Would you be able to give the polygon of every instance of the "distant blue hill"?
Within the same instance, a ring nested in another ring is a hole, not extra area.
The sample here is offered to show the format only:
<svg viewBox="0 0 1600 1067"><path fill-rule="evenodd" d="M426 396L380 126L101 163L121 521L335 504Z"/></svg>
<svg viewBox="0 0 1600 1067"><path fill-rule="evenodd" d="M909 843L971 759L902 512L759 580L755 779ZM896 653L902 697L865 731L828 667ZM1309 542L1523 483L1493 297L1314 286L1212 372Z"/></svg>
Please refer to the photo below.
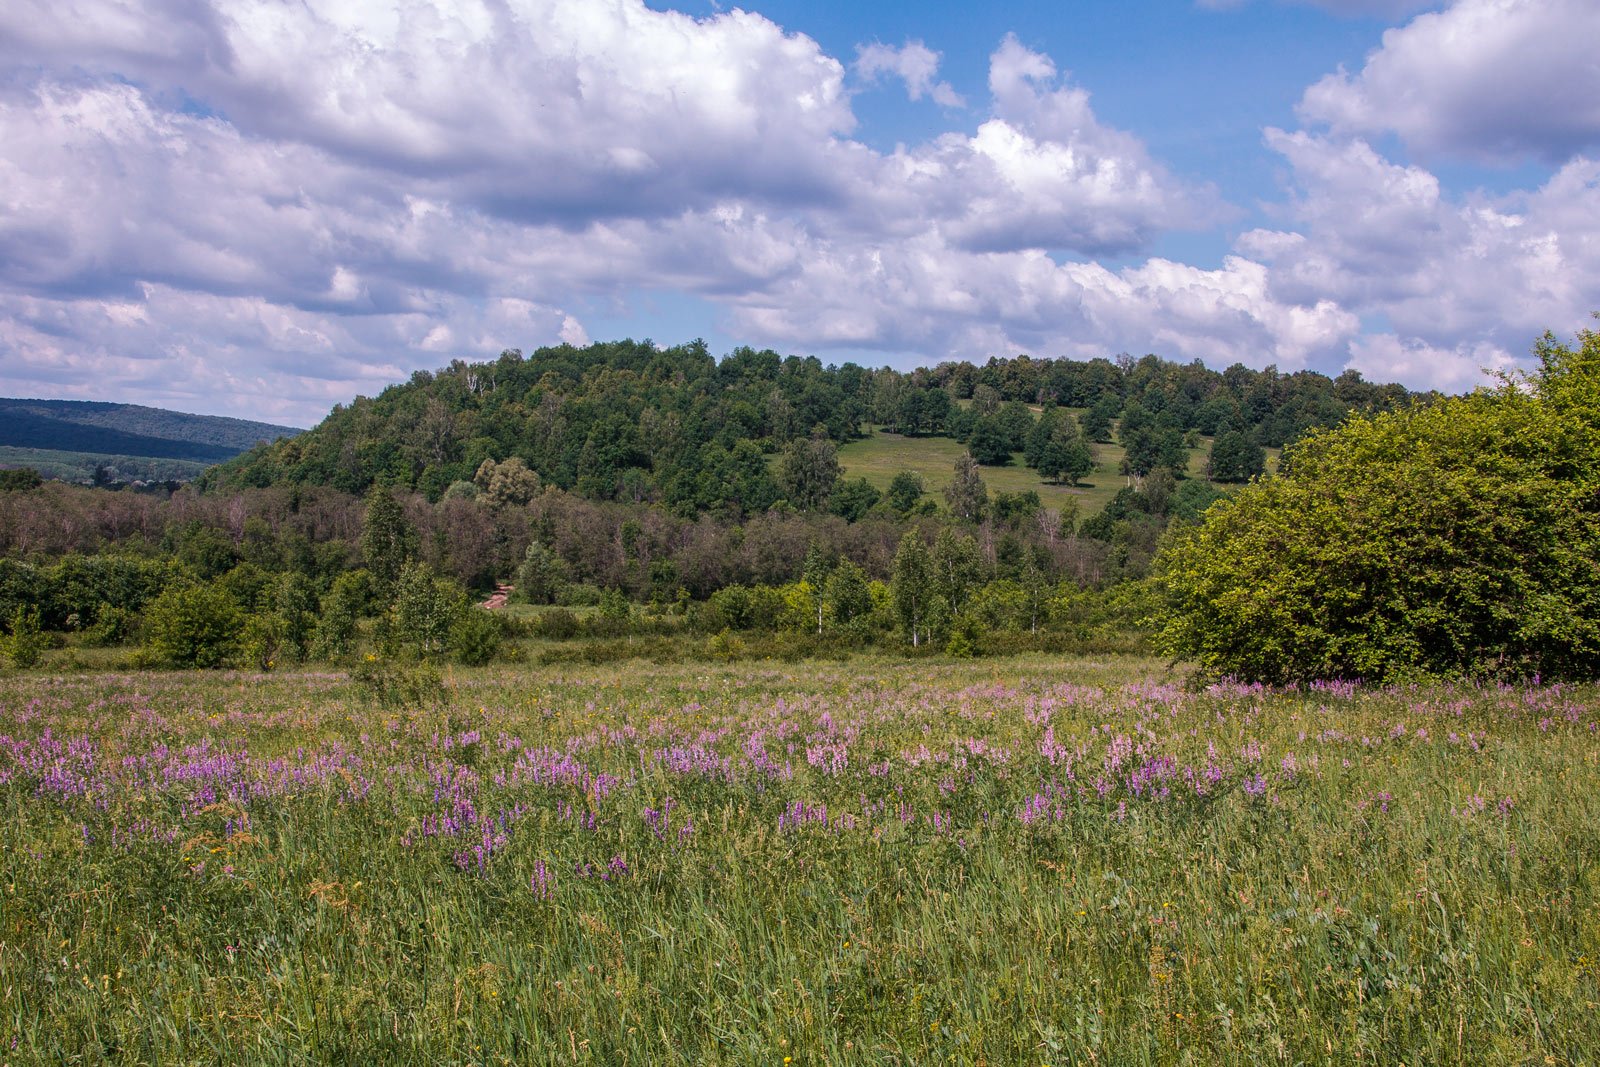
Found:
<svg viewBox="0 0 1600 1067"><path fill-rule="evenodd" d="M223 462L262 443L301 433L300 429L226 417L197 415L137 405L99 402L0 398L0 454L13 466L24 454L12 450L23 449L74 454L73 473L88 481L103 458L107 466L127 468L129 458L171 461L204 465ZM67 471L52 467L56 476L70 476Z"/></svg>

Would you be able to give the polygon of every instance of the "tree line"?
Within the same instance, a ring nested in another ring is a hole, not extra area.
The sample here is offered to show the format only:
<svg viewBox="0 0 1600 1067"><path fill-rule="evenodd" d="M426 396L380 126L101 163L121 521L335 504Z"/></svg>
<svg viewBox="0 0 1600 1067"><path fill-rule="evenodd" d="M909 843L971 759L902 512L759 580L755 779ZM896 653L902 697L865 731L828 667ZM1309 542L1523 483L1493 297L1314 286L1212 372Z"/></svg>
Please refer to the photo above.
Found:
<svg viewBox="0 0 1600 1067"><path fill-rule="evenodd" d="M630 634L721 634L724 651L740 635L788 635L939 647L967 655L987 633L1073 633L1085 638L1107 599L1110 554L1104 545L1080 538L1034 500L985 496L982 521L958 525L924 510L847 522L837 515L773 512L731 526L706 517L692 523L650 506L592 502L550 487L523 503L457 498L431 503L419 494L374 487L363 500L328 490L278 489L207 495L182 490L156 509L148 497L45 484L0 495L0 527L17 547L19 535L70 538L71 551L56 560L40 541L31 559L0 556L0 614L9 644L0 651L20 666L47 640L85 647L138 644L148 664L270 668L311 659L339 660L364 648L383 658L488 660L508 636L615 637ZM545 608L523 627L469 607L484 576L514 578L518 600ZM123 503L99 516L58 506ZM27 521L65 513L69 519L34 532Z"/></svg>
<svg viewBox="0 0 1600 1067"><path fill-rule="evenodd" d="M0 619L17 662L41 640L93 645L140 642L153 663L270 665L355 654L484 660L523 624L550 636L689 633L714 637L725 650L776 637L882 642L968 654L1000 634L1075 635L1128 630L1150 593L1142 584L1169 525L1192 526L1234 484L1263 474L1264 444L1346 419L1352 411L1408 411L1423 398L1346 376L1208 369L1156 360L995 360L895 373L740 349L718 362L699 343L669 349L624 342L506 354L490 364L455 364L336 410L316 430L262 447L173 492L136 494L95 491L10 475L0 487ZM904 470L884 489L842 475L837 446L876 424L903 434L947 434L967 444L943 493L931 494L918 474ZM1048 509L1035 491L990 493L983 471L1017 457L1051 481L1077 482L1113 439L1123 446L1128 483L1104 510L1080 522L1072 508ZM467 605L508 577L522 600L540 607L533 624L497 620ZM1187 451L1200 433L1214 434L1208 479L1186 477Z"/></svg>
<svg viewBox="0 0 1600 1067"><path fill-rule="evenodd" d="M1403 407L1417 399L1400 386L1368 384L1353 370L1334 379L1312 372L1253 371L1238 364L1220 372L1149 357L1108 360L993 359L983 366L961 362L903 372L739 348L717 361L702 342L659 349L647 341L506 351L494 362L452 364L336 409L313 431L261 447L207 473L202 484L209 489L322 484L360 495L375 485L414 491L435 502L451 492L470 493L484 464L518 463L540 482L593 500L653 502L682 517L712 513L734 519L764 511L783 499L802 509L820 503L822 488L780 478L772 458L808 440L846 443L877 427L904 435L946 435L966 444L980 464L1006 463L1018 452L1047 479L1072 482L1086 473L1085 456L1096 442L1110 442L1117 422L1135 477L1176 463L1187 434L1227 437L1228 475L1251 466L1251 449L1279 447L1314 428L1335 426L1352 411L1373 412Z"/></svg>

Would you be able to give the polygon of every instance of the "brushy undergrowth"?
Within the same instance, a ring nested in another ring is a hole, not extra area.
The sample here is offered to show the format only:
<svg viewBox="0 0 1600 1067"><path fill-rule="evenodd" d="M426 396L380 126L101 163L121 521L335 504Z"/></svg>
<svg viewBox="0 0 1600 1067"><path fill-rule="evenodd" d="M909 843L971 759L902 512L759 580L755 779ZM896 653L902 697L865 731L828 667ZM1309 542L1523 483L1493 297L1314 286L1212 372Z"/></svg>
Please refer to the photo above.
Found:
<svg viewBox="0 0 1600 1067"><path fill-rule="evenodd" d="M1187 693L1148 661L1035 659L962 663L865 659L795 667L699 664L456 672L429 706L383 707L340 675L13 676L0 682L0 1057L13 1063L1171 1064L1582 1064L1600 1050L1600 714L1593 689L1472 687L1364 690L1338 683L1276 692L1230 685Z"/></svg>

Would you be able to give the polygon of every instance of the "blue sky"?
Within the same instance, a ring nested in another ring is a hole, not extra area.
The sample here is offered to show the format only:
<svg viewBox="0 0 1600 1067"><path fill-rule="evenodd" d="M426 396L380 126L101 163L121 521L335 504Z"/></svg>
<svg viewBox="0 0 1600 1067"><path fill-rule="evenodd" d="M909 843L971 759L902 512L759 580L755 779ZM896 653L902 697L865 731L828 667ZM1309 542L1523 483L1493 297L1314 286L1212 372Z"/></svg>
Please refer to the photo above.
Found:
<svg viewBox="0 0 1600 1067"><path fill-rule="evenodd" d="M1022 353L1079 358L1121 352L1338 373L1458 391L1521 362L1538 332L1580 330L1600 300L1600 9L1592 0L1247 0L1014 3L664 3L659 0L307 0L13 1L0 20L0 393L139 402L310 425L333 404L457 358L628 335L668 343L704 336L719 353L739 343L895 367Z"/></svg>

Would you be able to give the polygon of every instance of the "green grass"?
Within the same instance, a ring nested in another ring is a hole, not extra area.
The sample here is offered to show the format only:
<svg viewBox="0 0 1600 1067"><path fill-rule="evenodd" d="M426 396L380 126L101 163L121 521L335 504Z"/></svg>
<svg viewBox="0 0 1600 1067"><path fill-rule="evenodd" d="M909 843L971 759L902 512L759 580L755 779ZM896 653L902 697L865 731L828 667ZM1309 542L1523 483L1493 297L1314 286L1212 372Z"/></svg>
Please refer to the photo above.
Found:
<svg viewBox="0 0 1600 1067"><path fill-rule="evenodd" d="M13 1063L1162 1064L1584 1064L1600 1049L1600 743L1593 688L1183 691L1159 664L1135 659L915 661L861 657L845 663L450 672L447 703L380 710L341 674L133 674L0 677L0 1057Z"/></svg>
<svg viewBox="0 0 1600 1067"><path fill-rule="evenodd" d="M845 478L865 477L877 489L886 490L896 474L910 470L921 474L932 498L942 503L941 492L952 480L955 461L967 451L965 446L948 437L909 437L877 429L865 438L841 446L838 456ZM981 474L991 493L1035 490L1047 507L1058 509L1075 501L1081 521L1101 511L1130 480L1118 472L1126 452L1119 443L1095 444L1096 468L1075 488L1043 481L1035 471L1025 466L1021 452L1014 454L1008 467L980 467ZM1188 451L1187 475L1193 478L1204 479L1213 439L1201 436L1199 447ZM1275 471L1282 450L1267 449L1268 472Z"/></svg>
<svg viewBox="0 0 1600 1067"><path fill-rule="evenodd" d="M956 460L967 452L966 446L947 437L910 437L879 430L864 439L847 444L838 451L845 478L864 477L879 490L887 489L895 474L908 470L922 474L931 497L942 502L941 492L951 481ZM1010 465L1003 467L980 466L980 472L991 493L1035 490L1047 507L1060 508L1075 501L1080 519L1089 517L1104 508L1118 491L1129 484L1128 478L1118 472L1125 454L1119 443L1095 444L1096 466L1075 488L1045 481L1024 464L1021 453L1014 454ZM1190 468L1203 476L1205 452L1191 453Z"/></svg>
<svg viewBox="0 0 1600 1067"><path fill-rule="evenodd" d="M952 480L955 461L967 452L966 446L947 437L911 437L881 431L840 447L838 454L845 478L865 477L877 489L885 490L898 472L910 470L922 474L930 496L942 504L941 492ZM1125 453L1119 444L1096 444L1097 466L1077 488L1043 481L1034 470L1026 467L1019 452L1007 467L979 467L981 475L992 494L1002 492L1013 493L1031 489L1037 492L1047 507L1059 508L1074 500L1083 518L1100 511L1129 480L1116 472Z"/></svg>

